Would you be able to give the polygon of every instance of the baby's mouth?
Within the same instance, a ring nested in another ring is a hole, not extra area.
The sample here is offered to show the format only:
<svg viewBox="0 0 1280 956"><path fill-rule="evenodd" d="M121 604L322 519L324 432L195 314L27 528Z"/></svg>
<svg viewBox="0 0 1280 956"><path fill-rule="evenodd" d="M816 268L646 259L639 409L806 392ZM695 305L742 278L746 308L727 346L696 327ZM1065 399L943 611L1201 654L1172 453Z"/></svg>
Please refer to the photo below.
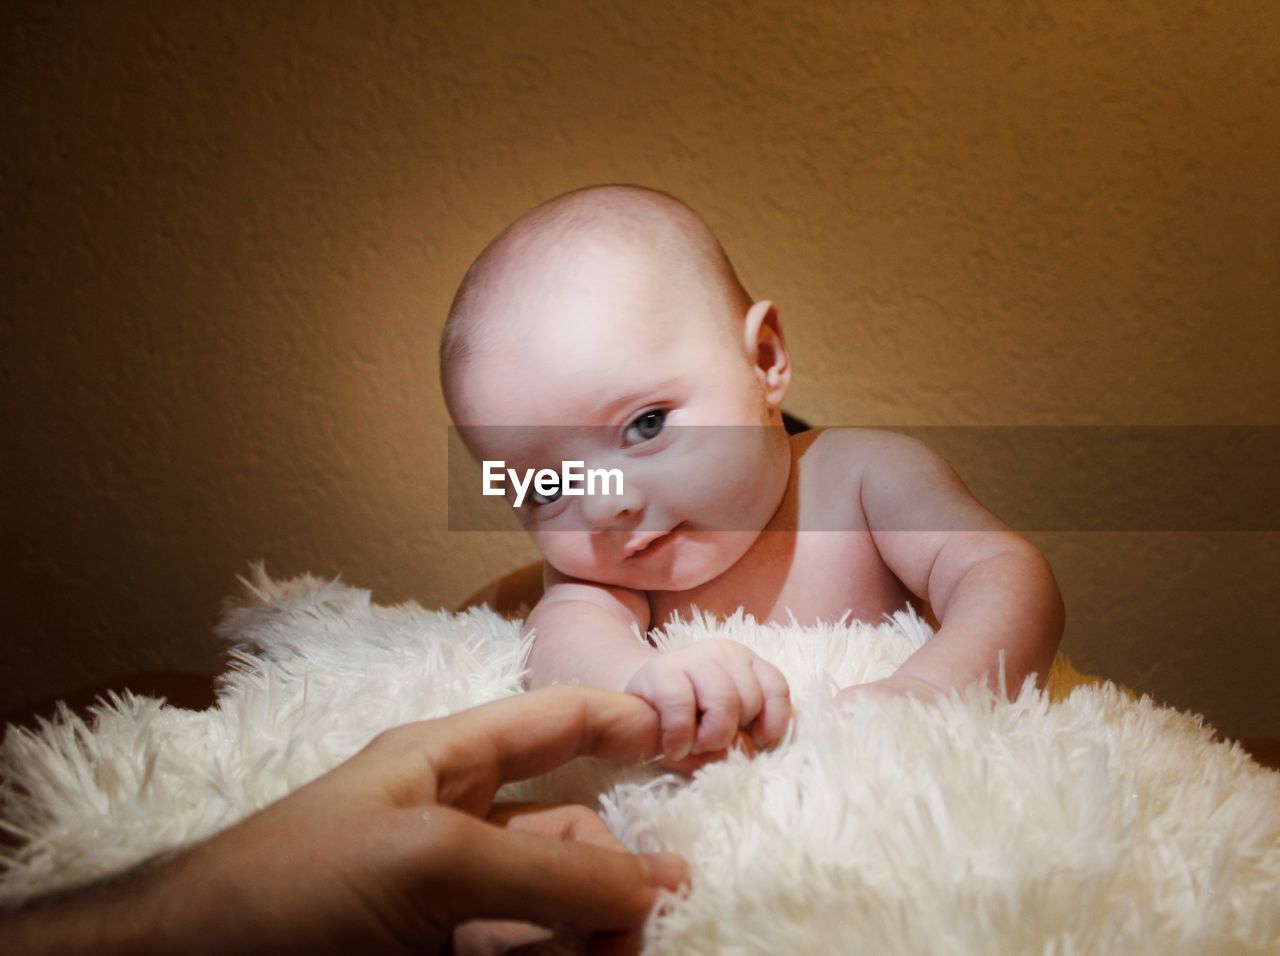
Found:
<svg viewBox="0 0 1280 956"><path fill-rule="evenodd" d="M682 521L665 532L651 533L634 538L627 544L627 552L625 560L646 556L657 552L674 539L675 532L683 525Z"/></svg>

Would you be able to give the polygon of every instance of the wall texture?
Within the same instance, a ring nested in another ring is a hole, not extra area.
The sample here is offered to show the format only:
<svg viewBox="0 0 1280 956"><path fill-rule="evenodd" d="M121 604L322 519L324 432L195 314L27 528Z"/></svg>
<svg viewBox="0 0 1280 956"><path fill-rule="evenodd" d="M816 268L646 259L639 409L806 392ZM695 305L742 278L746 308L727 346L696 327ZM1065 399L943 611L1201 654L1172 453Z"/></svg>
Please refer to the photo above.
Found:
<svg viewBox="0 0 1280 956"><path fill-rule="evenodd" d="M210 624L249 559L264 558L273 572L340 573L384 599L451 605L487 578L533 556L519 536L445 531L445 423L434 361L436 339L456 281L490 235L531 204L583 183L627 180L666 188L695 205L718 231L752 293L780 302L799 373L789 407L816 422L862 424L1276 424L1280 411L1280 6L1269 2L799 3L464 2L63 5L10 1L0 13L5 131L0 163L3 299L5 651L0 710L125 671L218 667ZM1207 716L1233 734L1279 733L1280 550L1275 533L1060 533L1035 535L1059 571L1071 615L1066 648L1083 664Z"/></svg>

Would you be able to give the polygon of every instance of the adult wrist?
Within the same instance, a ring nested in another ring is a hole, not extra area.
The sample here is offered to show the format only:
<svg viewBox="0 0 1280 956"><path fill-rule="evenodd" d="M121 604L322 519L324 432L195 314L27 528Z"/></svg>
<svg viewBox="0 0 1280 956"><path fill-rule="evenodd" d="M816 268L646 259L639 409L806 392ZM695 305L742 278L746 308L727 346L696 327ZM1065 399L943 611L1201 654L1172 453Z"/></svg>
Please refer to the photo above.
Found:
<svg viewBox="0 0 1280 956"><path fill-rule="evenodd" d="M106 880L32 900L15 911L0 916L0 951L25 956L92 954L132 954L165 953L185 948L185 935L169 924L165 899L169 889L172 862L155 860L143 863L132 870Z"/></svg>

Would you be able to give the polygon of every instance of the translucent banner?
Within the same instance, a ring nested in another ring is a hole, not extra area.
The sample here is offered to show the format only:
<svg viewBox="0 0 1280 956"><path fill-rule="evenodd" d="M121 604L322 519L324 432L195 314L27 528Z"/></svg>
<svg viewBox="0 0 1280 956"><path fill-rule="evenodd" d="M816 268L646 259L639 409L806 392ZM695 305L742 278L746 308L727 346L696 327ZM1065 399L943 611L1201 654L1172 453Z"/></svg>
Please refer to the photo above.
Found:
<svg viewBox="0 0 1280 956"><path fill-rule="evenodd" d="M986 426L962 427L926 426L889 429L922 442L947 460L977 499L1015 531L1280 531L1280 426ZM735 526L742 509L724 506L738 496L755 494L753 481L767 482L782 436L771 428L666 426L651 435L604 427L476 427L450 430L448 446L448 529L457 531L538 529L581 531L657 513L665 525L677 521L705 530L753 530ZM858 494L860 469L881 467L869 442L865 460L847 475L825 474L821 493L803 501L785 525L802 531L848 531L862 528L859 509L847 506ZM879 530L964 530L965 518L943 512L923 522L919 514L903 516L898 527ZM798 460L800 473L820 467L823 456L811 452ZM839 440L865 443L870 430L854 428ZM804 435L789 440L803 444L814 436Z"/></svg>

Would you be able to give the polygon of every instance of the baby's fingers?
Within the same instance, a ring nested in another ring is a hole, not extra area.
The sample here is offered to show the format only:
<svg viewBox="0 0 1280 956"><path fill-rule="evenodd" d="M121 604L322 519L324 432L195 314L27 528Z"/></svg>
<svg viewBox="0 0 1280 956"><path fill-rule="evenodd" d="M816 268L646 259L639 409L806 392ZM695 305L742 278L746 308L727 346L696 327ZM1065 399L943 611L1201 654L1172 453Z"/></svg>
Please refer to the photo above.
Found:
<svg viewBox="0 0 1280 956"><path fill-rule="evenodd" d="M661 728L661 745L663 754L668 762L681 761L693 751L698 708L694 686L685 674L677 671L657 674L652 680L649 686L639 693L659 713Z"/></svg>
<svg viewBox="0 0 1280 956"><path fill-rule="evenodd" d="M782 739L792 714L789 687L785 678L775 666L760 658L751 661L751 667L760 686L763 702L759 715L755 720L752 729L752 739L759 746L766 746Z"/></svg>
<svg viewBox="0 0 1280 956"><path fill-rule="evenodd" d="M752 667L750 658L734 661L727 665L727 670L737 689L740 705L738 726L741 728L749 727L760 714L764 706L764 696L760 681Z"/></svg>
<svg viewBox="0 0 1280 956"><path fill-rule="evenodd" d="M719 666L704 666L688 674L697 695L698 715L698 725L693 753L709 753L724 750L730 745L739 728L742 704L737 685L727 672Z"/></svg>

